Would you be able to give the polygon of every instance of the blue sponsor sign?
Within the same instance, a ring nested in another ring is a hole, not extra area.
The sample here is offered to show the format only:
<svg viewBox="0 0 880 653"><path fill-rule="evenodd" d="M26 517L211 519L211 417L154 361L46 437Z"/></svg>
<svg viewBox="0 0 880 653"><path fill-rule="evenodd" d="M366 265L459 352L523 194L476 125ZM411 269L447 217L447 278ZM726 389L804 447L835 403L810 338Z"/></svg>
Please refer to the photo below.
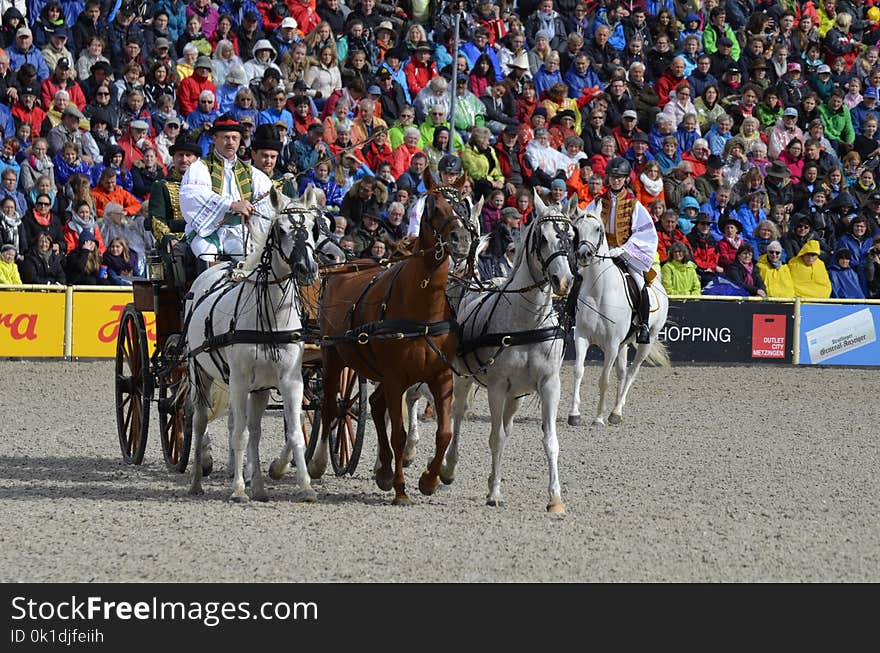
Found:
<svg viewBox="0 0 880 653"><path fill-rule="evenodd" d="M877 339L877 333L880 329L880 306L874 305L844 304L805 304L801 305L800 346L800 364L820 364L854 366L880 366L880 343Z"/></svg>

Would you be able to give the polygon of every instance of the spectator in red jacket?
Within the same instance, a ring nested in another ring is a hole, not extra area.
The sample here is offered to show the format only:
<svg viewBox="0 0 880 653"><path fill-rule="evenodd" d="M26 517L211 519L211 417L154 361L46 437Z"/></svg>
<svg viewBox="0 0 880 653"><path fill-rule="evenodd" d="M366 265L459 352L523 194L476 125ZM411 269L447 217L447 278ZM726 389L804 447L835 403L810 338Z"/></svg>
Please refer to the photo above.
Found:
<svg viewBox="0 0 880 653"><path fill-rule="evenodd" d="M157 149L156 142L148 135L150 125L145 121L139 120L134 120L129 125L128 132L118 141L118 145L124 152L125 161L128 161L130 166L143 159L143 153L145 149Z"/></svg>
<svg viewBox="0 0 880 653"><path fill-rule="evenodd" d="M212 63L208 56L199 56L196 62L193 74L182 81L178 90L178 100L181 114L185 117L198 108L199 97L203 90L210 90L216 98L217 94L215 84L211 81Z"/></svg>
<svg viewBox="0 0 880 653"><path fill-rule="evenodd" d="M18 124L25 123L31 126L33 139L39 137L42 124L46 117L46 113L36 102L39 93L35 86L23 86L20 91L19 95L19 99L11 109L11 113Z"/></svg>
<svg viewBox="0 0 880 653"><path fill-rule="evenodd" d="M69 93L70 102L75 105L81 110L86 106L86 98L80 86L73 78L73 72L71 67L71 63L65 56L58 61L54 73L44 81L41 86L42 106L49 107L55 95L58 90L65 90Z"/></svg>
<svg viewBox="0 0 880 653"><path fill-rule="evenodd" d="M416 50L409 62L403 67L411 97L415 97L428 83L430 80L438 75L435 62L431 61L432 51L430 44L426 42L421 42L416 46Z"/></svg>

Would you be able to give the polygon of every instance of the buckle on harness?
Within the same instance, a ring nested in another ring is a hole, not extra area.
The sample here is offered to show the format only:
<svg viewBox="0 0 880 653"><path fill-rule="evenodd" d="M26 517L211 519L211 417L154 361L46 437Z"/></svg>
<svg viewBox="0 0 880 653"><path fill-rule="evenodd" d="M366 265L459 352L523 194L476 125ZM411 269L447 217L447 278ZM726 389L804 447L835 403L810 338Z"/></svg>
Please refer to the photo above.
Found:
<svg viewBox="0 0 880 653"><path fill-rule="evenodd" d="M501 346L506 348L511 346L510 343L511 337L510 335L506 335L502 337L501 342Z"/></svg>
<svg viewBox="0 0 880 653"><path fill-rule="evenodd" d="M357 343L363 345L368 344L369 340L369 336L367 333L361 332L357 337Z"/></svg>

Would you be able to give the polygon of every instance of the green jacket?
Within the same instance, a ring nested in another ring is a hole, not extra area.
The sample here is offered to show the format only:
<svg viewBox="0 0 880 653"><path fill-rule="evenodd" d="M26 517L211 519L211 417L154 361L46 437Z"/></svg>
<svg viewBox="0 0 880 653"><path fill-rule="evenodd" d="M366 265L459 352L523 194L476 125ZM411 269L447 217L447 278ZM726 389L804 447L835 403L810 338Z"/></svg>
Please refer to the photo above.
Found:
<svg viewBox="0 0 880 653"><path fill-rule="evenodd" d="M433 143L433 137L436 127L441 125L450 128L449 121L445 121L439 125L435 125L429 118L422 123L418 127L421 137L417 147L422 149ZM462 149L464 145L457 131L453 129L451 131L453 135L453 140L455 149Z"/></svg>
<svg viewBox="0 0 880 653"><path fill-rule="evenodd" d="M710 24L705 27L702 35L704 52L711 55L717 52L717 40L722 37L726 37L731 40L733 44L730 54L731 58L735 61L739 61L741 53L741 48L735 33L729 24L725 23L721 35L715 26Z"/></svg>
<svg viewBox="0 0 880 653"><path fill-rule="evenodd" d="M663 285L669 295L701 295L701 285L696 270L696 265L691 261L683 263L678 261L670 260L661 267L661 276Z"/></svg>
<svg viewBox="0 0 880 653"><path fill-rule="evenodd" d="M463 168L474 181L485 180L492 182L499 181L504 182L505 178L501 170L499 162L497 158L495 149L491 145L488 149L489 155L494 163L494 166L490 172L489 160L475 148L476 147L470 144L461 149L461 156Z"/></svg>
<svg viewBox="0 0 880 653"><path fill-rule="evenodd" d="M832 140L837 140L846 143L853 144L855 137L854 129L852 125L850 110L844 103L836 113L831 109L827 103L818 106L818 111L824 127L826 137Z"/></svg>
<svg viewBox="0 0 880 653"><path fill-rule="evenodd" d="M464 131L469 131L474 125L485 126L485 118L486 106L472 93L468 91L464 95L456 98L455 111L455 126L457 130Z"/></svg>

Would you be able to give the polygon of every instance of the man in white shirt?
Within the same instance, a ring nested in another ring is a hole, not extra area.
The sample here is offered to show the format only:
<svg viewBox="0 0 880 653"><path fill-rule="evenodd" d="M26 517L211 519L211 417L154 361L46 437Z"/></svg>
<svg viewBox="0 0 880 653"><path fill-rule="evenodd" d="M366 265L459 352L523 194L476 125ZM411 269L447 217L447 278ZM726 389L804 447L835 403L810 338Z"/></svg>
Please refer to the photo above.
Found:
<svg viewBox="0 0 880 653"><path fill-rule="evenodd" d="M243 127L227 113L217 119L209 133L213 138L213 148L208 157L193 163L183 177L180 189L180 205L186 224L187 239L196 258L204 262L212 262L221 254L239 260L251 251L252 244L248 242L247 225L266 236L272 209L268 196L272 183L264 173L237 158L237 154L244 131Z"/></svg>

